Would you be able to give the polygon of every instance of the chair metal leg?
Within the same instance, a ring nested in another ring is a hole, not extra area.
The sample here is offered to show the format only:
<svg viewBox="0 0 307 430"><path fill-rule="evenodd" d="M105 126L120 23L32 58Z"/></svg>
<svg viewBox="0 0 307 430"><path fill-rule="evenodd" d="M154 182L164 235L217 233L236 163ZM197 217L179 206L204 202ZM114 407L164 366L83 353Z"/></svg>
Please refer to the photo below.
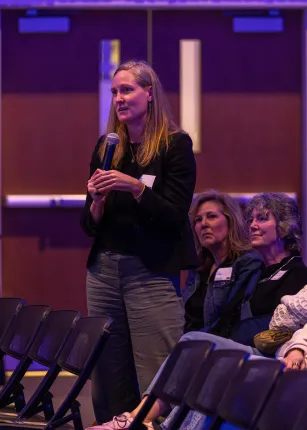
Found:
<svg viewBox="0 0 307 430"><path fill-rule="evenodd" d="M44 397L42 401L42 409L44 413L44 416L47 422L48 421L54 416L54 409L52 400L53 396L52 393L48 392Z"/></svg>
<svg viewBox="0 0 307 430"><path fill-rule="evenodd" d="M72 416L75 430L84 430L80 410L80 405L78 402L74 402L71 409L72 411Z"/></svg>
<svg viewBox="0 0 307 430"><path fill-rule="evenodd" d="M24 389L23 385L19 384L19 385L15 392L13 396L14 398L15 408L17 413L19 413L24 407L26 403L25 400L24 393Z"/></svg>

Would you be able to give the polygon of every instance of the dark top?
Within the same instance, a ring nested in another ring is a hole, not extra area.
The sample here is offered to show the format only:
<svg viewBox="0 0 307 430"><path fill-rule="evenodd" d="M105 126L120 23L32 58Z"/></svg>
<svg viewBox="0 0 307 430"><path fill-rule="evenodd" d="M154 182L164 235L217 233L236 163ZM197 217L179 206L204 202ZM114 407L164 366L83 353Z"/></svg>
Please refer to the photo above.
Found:
<svg viewBox="0 0 307 430"><path fill-rule="evenodd" d="M224 309L219 323L211 332L219 335L223 337L228 337L237 342L248 345L254 346L253 340L255 335L269 328L269 323L276 308L284 295L294 295L300 291L307 283L307 269L300 256L293 257L286 257L279 263L263 268L253 289L250 293L246 292L243 295L240 291ZM251 315L243 316L249 302Z"/></svg>
<svg viewBox="0 0 307 430"><path fill-rule="evenodd" d="M197 331L204 327L204 302L207 291L208 284L209 270L208 271L200 272L199 275L199 282L195 291L188 299L185 304L185 332L192 331Z"/></svg>
<svg viewBox="0 0 307 430"><path fill-rule="evenodd" d="M282 297L286 295L296 295L307 283L307 268L302 261L300 257L296 257L291 261L291 257L286 257L279 263L268 266L263 269L260 280L256 286L254 292L251 297L250 302L251 309L253 316L273 313L275 309L280 303ZM286 271L279 279L272 279L279 270Z"/></svg>
<svg viewBox="0 0 307 430"><path fill-rule="evenodd" d="M140 219L138 204L129 192L118 192L114 191L109 194L105 207L103 223L101 227L101 233L99 236L99 241L100 247L115 253L131 255L139 255L140 249L141 231L139 227ZM134 178L140 178L142 174L140 166L135 162L131 163L132 154L128 146L121 163L120 171Z"/></svg>
<svg viewBox="0 0 307 430"><path fill-rule="evenodd" d="M130 192L112 191L107 196L102 219L98 225L94 223L90 210L92 199L88 192L86 202L81 218L81 225L87 234L94 237L93 245L87 263L87 268L92 265L96 254L103 249L122 254L126 254L139 256L147 268L155 272L170 274L175 273L184 268L195 267L198 263L196 255L194 242L188 214L193 195L196 178L196 168L191 139L188 135L182 132L178 132L170 136L168 151L164 146L160 151L159 155L147 166L143 167L131 162L132 156L129 146L118 168L119 171L139 179L144 175L151 175L155 177L152 189L147 186L139 204L133 197ZM98 141L94 150L90 166L90 177L101 164L98 151L104 139L102 135Z"/></svg>

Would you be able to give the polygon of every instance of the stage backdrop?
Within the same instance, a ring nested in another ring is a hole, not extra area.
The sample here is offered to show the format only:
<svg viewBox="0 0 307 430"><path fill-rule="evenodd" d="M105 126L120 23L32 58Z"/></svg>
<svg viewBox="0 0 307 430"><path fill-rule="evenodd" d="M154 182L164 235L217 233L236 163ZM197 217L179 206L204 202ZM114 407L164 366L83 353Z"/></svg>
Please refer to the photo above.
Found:
<svg viewBox="0 0 307 430"><path fill-rule="evenodd" d="M179 120L179 43L181 39L198 39L201 43L201 153L196 156L198 170L197 191L212 188L235 192L255 192L267 190L301 192L300 136L301 82L301 12L284 12L284 32L275 34L239 34L232 31L232 19L221 11L154 11L152 15L152 47L150 55L167 93L177 120ZM113 10L89 11L73 11L70 15L70 31L62 34L18 34L18 18L25 13L16 11L4 11L2 17L3 80L2 111L2 160L3 194L85 194L90 157L99 133L98 119L99 47L102 39L119 39L121 46L121 59L147 58L147 12L142 10L128 11ZM3 294L25 297L30 303L47 303L56 308L77 308L86 313L85 280L85 265L90 243L79 227L80 209L15 209L5 208L3 212Z"/></svg>

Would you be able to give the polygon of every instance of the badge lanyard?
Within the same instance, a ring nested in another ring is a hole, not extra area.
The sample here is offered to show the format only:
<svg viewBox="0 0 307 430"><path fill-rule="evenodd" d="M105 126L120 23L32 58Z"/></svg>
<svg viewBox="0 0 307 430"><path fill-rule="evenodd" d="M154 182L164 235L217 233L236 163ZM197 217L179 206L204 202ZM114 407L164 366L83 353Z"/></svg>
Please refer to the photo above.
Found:
<svg viewBox="0 0 307 430"><path fill-rule="evenodd" d="M293 259L298 258L302 258L299 256L293 256L292 258L285 263L284 264L282 267L277 270L271 275L270 276L259 281L258 284L264 283L265 282L271 280L290 263Z"/></svg>

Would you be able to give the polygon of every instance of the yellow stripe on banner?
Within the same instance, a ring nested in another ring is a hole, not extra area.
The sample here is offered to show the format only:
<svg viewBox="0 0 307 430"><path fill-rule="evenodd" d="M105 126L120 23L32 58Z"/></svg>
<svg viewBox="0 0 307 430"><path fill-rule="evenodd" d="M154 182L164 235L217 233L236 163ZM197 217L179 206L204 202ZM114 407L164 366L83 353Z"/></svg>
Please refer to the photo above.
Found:
<svg viewBox="0 0 307 430"><path fill-rule="evenodd" d="M43 377L46 375L47 371L29 371L24 375L27 377ZM61 371L58 376L62 377L66 376L65 377L77 376L67 371ZM13 371L6 371L5 373L7 377L10 377L12 375Z"/></svg>
<svg viewBox="0 0 307 430"><path fill-rule="evenodd" d="M111 41L111 62L114 66L115 71L119 65L120 63L120 40L119 40L116 39Z"/></svg>

